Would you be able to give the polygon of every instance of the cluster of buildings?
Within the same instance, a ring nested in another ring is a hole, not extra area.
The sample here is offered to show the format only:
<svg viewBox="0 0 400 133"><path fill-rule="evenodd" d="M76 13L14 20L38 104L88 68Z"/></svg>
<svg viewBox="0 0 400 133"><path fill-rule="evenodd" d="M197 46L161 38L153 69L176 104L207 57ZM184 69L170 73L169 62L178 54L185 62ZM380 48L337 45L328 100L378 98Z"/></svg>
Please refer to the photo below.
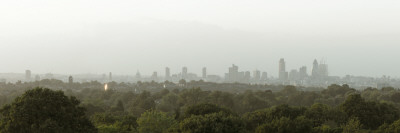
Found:
<svg viewBox="0 0 400 133"><path fill-rule="evenodd" d="M268 77L268 72L263 72L259 70L249 71L239 71L239 67L234 64L228 68L228 72L222 77L218 75L207 74L207 68L204 66L201 70L201 74L199 77L197 74L189 72L187 67L183 67L182 71L173 74L168 66L165 69L165 74L161 77L156 71L150 76L142 76L138 70L135 76L124 76L118 75L113 78L111 71L108 75L104 74L100 76L94 74L90 75L73 75L75 77L63 75L54 75L50 73L33 76L32 72L29 70L25 71L25 82L38 81L42 79L57 79L62 80L65 82L74 83L74 77L76 82L84 82L97 81L106 83L111 81L122 82L152 81L159 82L169 81L172 82L178 82L183 79L187 81L195 80L196 81L201 80L209 82L228 83L238 83L261 84L278 84L289 85L312 86L325 87L334 84L348 84L355 88L371 87L400 86L400 81L389 78L391 77L384 76L381 78L377 78L357 76L352 76L348 75L344 77L331 76L329 75L328 66L323 59L319 62L316 60L313 61L312 68L310 73L307 72L307 66L302 66L297 69L291 69L289 72L286 68L286 63L282 57L279 61L278 78ZM21 77L10 74L5 76L0 74L0 83L6 83L8 79L12 82L21 81ZM7 79L3 77L10 77Z"/></svg>

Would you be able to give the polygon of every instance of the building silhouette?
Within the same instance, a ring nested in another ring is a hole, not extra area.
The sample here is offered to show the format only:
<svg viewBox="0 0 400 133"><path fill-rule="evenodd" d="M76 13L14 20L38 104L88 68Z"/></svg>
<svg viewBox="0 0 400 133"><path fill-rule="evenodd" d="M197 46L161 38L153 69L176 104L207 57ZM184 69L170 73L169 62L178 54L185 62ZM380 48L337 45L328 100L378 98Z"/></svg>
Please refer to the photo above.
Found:
<svg viewBox="0 0 400 133"><path fill-rule="evenodd" d="M261 77L260 81L261 80L262 81L266 81L268 79L268 75L267 72L262 72Z"/></svg>
<svg viewBox="0 0 400 133"><path fill-rule="evenodd" d="M225 74L225 80L228 82L240 82L244 80L244 76L245 74L246 73L242 72L237 71L239 70L239 67L233 64L232 63L232 67L229 67L229 69L228 73Z"/></svg>
<svg viewBox="0 0 400 133"><path fill-rule="evenodd" d="M202 69L202 78L205 79L207 78L207 69L208 68L204 67Z"/></svg>
<svg viewBox="0 0 400 133"><path fill-rule="evenodd" d="M307 71L307 67L306 66L302 66L304 67L299 68L299 77L302 81L303 80L308 77Z"/></svg>
<svg viewBox="0 0 400 133"><path fill-rule="evenodd" d="M253 75L253 81L255 82L259 82L261 78L261 72L258 70L254 70Z"/></svg>
<svg viewBox="0 0 400 133"><path fill-rule="evenodd" d="M286 72L286 64L283 58L281 58L279 62L279 79L282 80L287 80L288 78L288 72Z"/></svg>
<svg viewBox="0 0 400 133"><path fill-rule="evenodd" d="M182 79L186 79L187 77L188 72L188 68L187 67L183 67L182 70L182 71L181 75Z"/></svg>
<svg viewBox="0 0 400 133"><path fill-rule="evenodd" d="M30 70L26 70L25 73L25 80L27 81L31 81L31 71Z"/></svg>
<svg viewBox="0 0 400 133"><path fill-rule="evenodd" d="M171 76L170 73L170 69L171 68L167 67L165 69L165 80L170 80Z"/></svg>
<svg viewBox="0 0 400 133"><path fill-rule="evenodd" d="M314 79L319 77L319 65L317 60L315 59L313 63L312 74L313 75L311 75Z"/></svg>

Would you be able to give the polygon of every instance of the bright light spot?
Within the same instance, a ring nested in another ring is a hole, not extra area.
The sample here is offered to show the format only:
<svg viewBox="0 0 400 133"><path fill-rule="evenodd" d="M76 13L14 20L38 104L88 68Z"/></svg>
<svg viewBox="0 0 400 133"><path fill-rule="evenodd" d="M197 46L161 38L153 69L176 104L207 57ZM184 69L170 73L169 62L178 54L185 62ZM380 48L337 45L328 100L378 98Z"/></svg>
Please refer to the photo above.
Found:
<svg viewBox="0 0 400 133"><path fill-rule="evenodd" d="M108 84L105 84L104 86L104 90L107 91L108 89Z"/></svg>

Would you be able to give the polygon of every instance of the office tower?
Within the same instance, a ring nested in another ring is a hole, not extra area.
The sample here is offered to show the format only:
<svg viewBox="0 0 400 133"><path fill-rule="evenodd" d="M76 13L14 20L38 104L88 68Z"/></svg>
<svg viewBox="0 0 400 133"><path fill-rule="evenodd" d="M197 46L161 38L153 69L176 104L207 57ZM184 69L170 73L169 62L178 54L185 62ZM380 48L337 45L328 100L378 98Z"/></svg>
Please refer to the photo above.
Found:
<svg viewBox="0 0 400 133"><path fill-rule="evenodd" d="M307 68L308 67L304 66L300 68L299 71L299 78L302 80L306 78L308 76L307 72Z"/></svg>
<svg viewBox="0 0 400 133"><path fill-rule="evenodd" d="M72 84L73 82L73 77L71 76L69 76L69 83Z"/></svg>
<svg viewBox="0 0 400 133"><path fill-rule="evenodd" d="M202 78L205 79L207 78L207 72L206 67L203 67L202 72Z"/></svg>
<svg viewBox="0 0 400 133"><path fill-rule="evenodd" d="M261 77L261 72L259 70L255 70L253 73L253 80L256 82L260 81Z"/></svg>
<svg viewBox="0 0 400 133"><path fill-rule="evenodd" d="M268 72L262 72L261 79L261 81L266 81L268 77L266 76L268 76L267 73Z"/></svg>
<svg viewBox="0 0 400 133"><path fill-rule="evenodd" d="M27 81L31 81L31 71L30 70L26 70L25 73L25 80Z"/></svg>
<svg viewBox="0 0 400 133"><path fill-rule="evenodd" d="M319 76L319 66L317 60L315 59L313 63L312 73L312 77L314 78L318 78Z"/></svg>
<svg viewBox="0 0 400 133"><path fill-rule="evenodd" d="M288 76L288 72L286 72L286 66L284 65L286 65L284 60L282 57L279 62L279 79L282 80L287 80Z"/></svg>
<svg viewBox="0 0 400 133"><path fill-rule="evenodd" d="M328 65L324 63L322 64L323 63L319 64L318 69L319 67L319 72L318 70L319 76L324 77L328 77L329 72L328 71Z"/></svg>
<svg viewBox="0 0 400 133"><path fill-rule="evenodd" d="M158 78L157 77L157 72L153 72L152 77L154 79Z"/></svg>
<svg viewBox="0 0 400 133"><path fill-rule="evenodd" d="M187 77L188 71L187 67L183 67L182 70L182 75L181 73L182 79L188 78Z"/></svg>
<svg viewBox="0 0 400 133"><path fill-rule="evenodd" d="M246 71L244 77L245 81L248 82L250 81L251 77L251 72L250 71Z"/></svg>
<svg viewBox="0 0 400 133"><path fill-rule="evenodd" d="M295 69L294 69L290 71L289 75L288 79L289 77L289 80L293 81L298 80L298 75L299 75L297 70Z"/></svg>
<svg viewBox="0 0 400 133"><path fill-rule="evenodd" d="M166 80L169 80L171 76L170 73L170 69L171 68L167 67L165 69L165 76Z"/></svg>
<svg viewBox="0 0 400 133"><path fill-rule="evenodd" d="M233 64L232 63L232 67L229 67L229 72L225 74L226 81L231 82L235 82L239 81L239 75L238 68L239 70L238 66L237 66Z"/></svg>

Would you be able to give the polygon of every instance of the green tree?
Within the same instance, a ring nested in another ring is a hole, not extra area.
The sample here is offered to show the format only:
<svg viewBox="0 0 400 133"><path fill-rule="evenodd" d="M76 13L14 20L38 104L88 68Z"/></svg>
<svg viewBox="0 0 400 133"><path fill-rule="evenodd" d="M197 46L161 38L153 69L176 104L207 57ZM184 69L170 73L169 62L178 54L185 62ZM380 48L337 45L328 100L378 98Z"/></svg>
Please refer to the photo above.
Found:
<svg viewBox="0 0 400 133"><path fill-rule="evenodd" d="M362 124L360 122L357 118L351 118L347 123L347 124L342 126L343 130L343 133L361 133L362 128Z"/></svg>
<svg viewBox="0 0 400 133"><path fill-rule="evenodd" d="M232 115L233 114L231 110L225 108L219 107L217 105L206 103L202 103L204 104L199 104L191 106L186 109L184 113L184 117L187 118L191 116L192 115L204 115L208 114L217 113L221 112L228 115Z"/></svg>
<svg viewBox="0 0 400 133"><path fill-rule="evenodd" d="M138 131L141 133L161 133L165 131L169 128L176 123L174 116L169 116L165 113L157 111L151 110L149 111L147 111L141 115L141 117L137 119L138 127Z"/></svg>
<svg viewBox="0 0 400 133"><path fill-rule="evenodd" d="M240 133L245 131L244 124L242 120L238 117L232 116L233 115L228 115L222 112L217 113L207 114L203 116L201 115L194 115L182 121L180 124L181 131L185 133Z"/></svg>
<svg viewBox="0 0 400 133"><path fill-rule="evenodd" d="M1 116L0 123L0 132L5 133L24 133L29 132L34 133L73 132L82 132L84 133L97 132L96 128L92 125L85 115L85 109L79 106L80 102L74 97L66 97L62 91L55 91L45 88L36 88L31 90L26 91L22 96L16 98L12 104L4 106L0 111Z"/></svg>
<svg viewBox="0 0 400 133"><path fill-rule="evenodd" d="M312 131L312 121L308 119L303 116L300 116L293 120L287 117L282 117L278 119L274 119L273 121L266 123L257 127L256 132L257 133L308 133Z"/></svg>
<svg viewBox="0 0 400 133"><path fill-rule="evenodd" d="M377 133L399 133L400 131L400 120L398 120L396 121L389 125L390 124L383 124L382 127L381 125L377 131Z"/></svg>
<svg viewBox="0 0 400 133"><path fill-rule="evenodd" d="M349 95L345 102L339 107L350 117L353 117L358 118L362 125L366 127L371 129L375 129L381 125L385 123L391 123L399 118L399 110L391 105L384 103L368 102L363 99L359 94L352 94L354 95Z"/></svg>

